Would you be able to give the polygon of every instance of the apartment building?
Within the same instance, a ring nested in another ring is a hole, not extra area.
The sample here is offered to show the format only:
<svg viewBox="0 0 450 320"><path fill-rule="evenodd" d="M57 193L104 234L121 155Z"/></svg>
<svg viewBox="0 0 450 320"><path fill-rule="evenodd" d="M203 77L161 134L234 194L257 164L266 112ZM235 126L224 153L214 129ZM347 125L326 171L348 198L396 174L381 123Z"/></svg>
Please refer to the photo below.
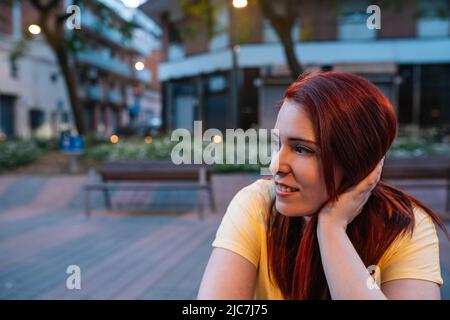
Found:
<svg viewBox="0 0 450 320"><path fill-rule="evenodd" d="M101 136L106 136L132 121L147 124L159 124L161 108L159 81L155 72L159 57L159 43L160 29L149 17L138 10L125 7L120 0L100 0L108 11L108 15L104 16L86 6L81 6L81 28L70 32L81 32L85 41L85 49L70 57L75 63L77 70L78 95L81 101L85 123L89 133ZM54 55L41 35L36 35L26 42L25 55L16 61L9 59L31 24L37 24L37 14L28 0L13 2L12 6L0 4L0 128L3 136L28 137L32 136L55 137L63 130L71 130L75 128L70 104L63 79ZM132 22L136 25L131 30L131 38L124 38L120 28L128 22ZM62 11L73 3L69 0L61 1ZM138 62L142 62L141 66L138 71L134 65Z"/></svg>
<svg viewBox="0 0 450 320"><path fill-rule="evenodd" d="M304 70L335 70L352 72L366 77L378 85L391 101L396 109L400 124L444 129L450 127L450 45L449 0L430 1L420 0L384 1L378 2L381 10L381 29L369 29L366 24L370 1L298 0L298 18L292 33L296 54ZM163 105L166 128L192 127L193 120L203 120L206 128L258 127L269 128L274 125L277 111L275 107L290 81L283 49L270 23L262 14L256 0L249 0L245 8L236 8L229 4L233 1L211 0L218 13L215 34L211 37L207 36L206 27L200 28L190 37L182 36L189 23L181 7L181 1L150 1L141 7L163 29L162 46L162 62L159 67L159 76L163 86ZM238 102L233 104L233 68L238 68L237 84ZM237 33L236 59L237 63L233 65L231 30Z"/></svg>

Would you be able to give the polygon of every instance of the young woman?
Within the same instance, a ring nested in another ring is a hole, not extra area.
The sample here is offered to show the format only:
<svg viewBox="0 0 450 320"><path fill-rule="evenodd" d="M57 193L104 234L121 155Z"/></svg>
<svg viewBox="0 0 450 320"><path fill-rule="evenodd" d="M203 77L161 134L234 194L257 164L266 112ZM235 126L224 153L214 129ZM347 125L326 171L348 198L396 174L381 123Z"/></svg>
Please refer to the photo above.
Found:
<svg viewBox="0 0 450 320"><path fill-rule="evenodd" d="M200 299L440 299L440 287L443 283L440 272L438 239L434 223L438 224L449 238L444 225L434 213L420 202L380 179L384 158L396 135L396 118L392 107L387 99L376 86L363 78L347 73L328 72L311 74L295 82L287 89L275 125L279 133L280 147L271 163L272 179L261 179L239 191L229 205L212 244L214 248L204 274L198 295Z"/></svg>

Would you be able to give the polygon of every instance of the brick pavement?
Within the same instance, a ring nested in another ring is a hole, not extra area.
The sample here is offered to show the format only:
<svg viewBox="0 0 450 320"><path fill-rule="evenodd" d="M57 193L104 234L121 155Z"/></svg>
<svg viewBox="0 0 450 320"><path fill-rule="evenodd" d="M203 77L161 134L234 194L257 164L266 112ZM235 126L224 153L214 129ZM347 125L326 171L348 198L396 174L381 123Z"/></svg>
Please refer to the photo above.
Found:
<svg viewBox="0 0 450 320"><path fill-rule="evenodd" d="M257 179L257 175L228 174L213 176L218 213L214 214L207 211L205 220L198 220L195 205L196 191L170 192L115 192L112 196L114 211L106 211L101 192L92 197L93 216L88 218L83 215L83 196L81 188L87 176L0 176L0 299L194 299L211 250L210 246L221 218L230 200L239 189ZM450 300L450 244L440 234L441 266L445 284L442 290L442 297ZM431 190L411 189L409 192L439 211L443 208L444 190ZM67 290L65 284L67 278L66 267L73 264L81 266L81 290Z"/></svg>

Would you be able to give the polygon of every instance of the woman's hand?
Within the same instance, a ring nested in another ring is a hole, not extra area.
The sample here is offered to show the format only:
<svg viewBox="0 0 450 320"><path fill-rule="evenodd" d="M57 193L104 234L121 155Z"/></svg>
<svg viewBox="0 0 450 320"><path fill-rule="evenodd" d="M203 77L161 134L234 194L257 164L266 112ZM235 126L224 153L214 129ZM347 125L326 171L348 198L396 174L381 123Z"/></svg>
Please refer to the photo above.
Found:
<svg viewBox="0 0 450 320"><path fill-rule="evenodd" d="M372 191L380 180L384 160L384 156L374 170L359 183L340 195L338 201L333 204L331 203L327 205L318 214L319 224L327 223L339 227L341 227L345 230L348 224L361 212L363 207L371 195Z"/></svg>

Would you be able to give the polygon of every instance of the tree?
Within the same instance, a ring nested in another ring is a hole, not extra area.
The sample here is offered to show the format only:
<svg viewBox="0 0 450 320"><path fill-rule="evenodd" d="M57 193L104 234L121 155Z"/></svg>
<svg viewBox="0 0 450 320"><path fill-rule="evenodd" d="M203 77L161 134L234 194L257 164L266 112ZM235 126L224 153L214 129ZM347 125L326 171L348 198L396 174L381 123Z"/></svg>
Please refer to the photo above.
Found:
<svg viewBox="0 0 450 320"><path fill-rule="evenodd" d="M76 70L69 56L70 49L69 42L76 39L68 39L65 31L64 24L71 15L62 10L62 0L50 0L45 4L40 0L30 0L30 2L39 14L38 19L38 23L41 28L47 43L54 53L64 78L67 91L72 110L77 131L81 136L87 133L84 121L82 107L78 95L78 85L77 81ZM80 1L75 0L73 4L78 5Z"/></svg>
<svg viewBox="0 0 450 320"><path fill-rule="evenodd" d="M263 14L270 22L278 36L283 47L286 59L292 78L296 79L303 71L295 52L294 42L292 39L292 30L296 22L298 5L296 0L281 0L274 2L271 0L259 0L258 2ZM275 3L279 8L274 7Z"/></svg>
<svg viewBox="0 0 450 320"><path fill-rule="evenodd" d="M296 79L303 71L298 54L295 49L295 43L291 36L293 28L295 27L297 18L302 9L302 4L306 1L294 0L248 0L249 4L253 3L258 6L263 16L270 22L280 41L283 48L287 64L292 78ZM212 0L182 0L182 8L185 15L198 26L200 22L204 23L207 27L209 36L214 33L214 27L216 23L215 13L217 12ZM423 15L422 1L418 0L373 0L372 4L380 5L385 9L393 10L399 12L406 6L412 6L416 11L416 16ZM440 17L448 17L448 8L445 1L433 0L427 6L434 9L436 15ZM351 5L355 5L355 0L329 0L329 9L339 16L339 6L347 2ZM308 26L302 25L302 39L308 39ZM238 29L241 33L245 31L241 28ZM193 34L191 29L188 35ZM365 5L363 1L361 5Z"/></svg>
<svg viewBox="0 0 450 320"><path fill-rule="evenodd" d="M78 94L77 68L75 59L76 53L85 50L85 40L82 32L76 29L68 31L65 26L67 19L71 18L75 12L67 13L64 4L65 0L22 0L22 4L28 2L37 13L37 19L36 23L41 27L42 33L46 42L55 55L57 61L64 80L72 111L76 128L79 135L86 135L87 131L83 115L83 109ZM99 1L81 0L74 0L73 5L84 7L90 7L95 12L104 17L110 13L109 9ZM131 31L135 26L131 23L125 21L123 27L119 30L126 39L131 37ZM12 53L12 59L16 59L22 55L26 47L23 41L18 43L16 50ZM9 0L10 5L17 0ZM25 42L30 38L27 36L23 39ZM105 22L109 19L101 19Z"/></svg>
<svg viewBox="0 0 450 320"><path fill-rule="evenodd" d="M303 71L295 52L294 42L291 35L296 22L298 11L298 0L256 0L256 3L259 7L264 17L268 19L279 38L284 50L285 55L291 76L294 80ZM214 30L217 23L217 7L209 0L182 0L182 9L189 22L183 29L185 37L189 37L193 35L200 24L206 26L208 38L214 36ZM242 32L245 30L239 30Z"/></svg>

